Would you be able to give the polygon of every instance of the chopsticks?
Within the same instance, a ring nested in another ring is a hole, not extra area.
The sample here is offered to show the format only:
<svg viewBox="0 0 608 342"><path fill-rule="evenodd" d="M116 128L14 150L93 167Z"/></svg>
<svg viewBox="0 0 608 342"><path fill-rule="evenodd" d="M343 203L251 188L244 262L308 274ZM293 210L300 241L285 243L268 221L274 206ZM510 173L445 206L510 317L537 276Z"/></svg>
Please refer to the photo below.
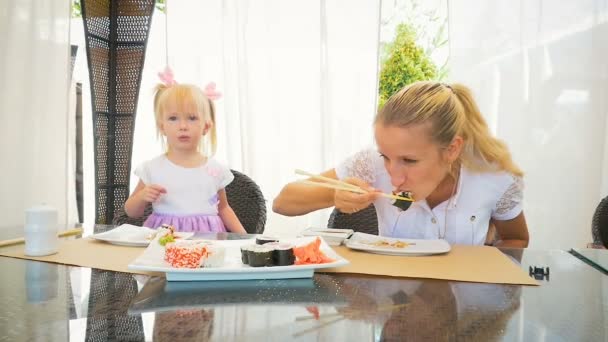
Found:
<svg viewBox="0 0 608 342"><path fill-rule="evenodd" d="M0 241L0 247L10 246L13 245L20 244L25 242L25 238L21 236L21 238L10 239L8 240ZM62 231L58 233L58 237L64 237L81 234L83 230L82 228L76 228L74 229L73 229Z"/></svg>
<svg viewBox="0 0 608 342"><path fill-rule="evenodd" d="M367 191L353 184L352 184L338 180L320 175L314 174L299 169L295 169L295 173L299 175L307 176L313 179L325 182L316 182L308 180L300 180L299 183L329 188L337 190L348 191L364 194L369 192ZM392 199L399 200L414 202L414 199L407 197L400 196L392 194L380 193L381 196Z"/></svg>

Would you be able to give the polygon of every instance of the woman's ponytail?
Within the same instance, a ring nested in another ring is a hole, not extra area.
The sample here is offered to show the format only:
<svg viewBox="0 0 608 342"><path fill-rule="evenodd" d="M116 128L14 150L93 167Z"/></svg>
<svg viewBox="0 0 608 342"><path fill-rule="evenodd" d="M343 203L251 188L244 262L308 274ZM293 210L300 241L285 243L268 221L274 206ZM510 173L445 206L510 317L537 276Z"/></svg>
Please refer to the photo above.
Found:
<svg viewBox="0 0 608 342"><path fill-rule="evenodd" d="M467 87L460 84L452 84L450 87L454 93L461 105L466 119L462 128L465 143L461 159L464 166L472 170L483 171L493 168L507 171L517 176L523 176L521 169L513 162L512 157L506 144L502 141L494 137L490 132L489 128L472 96L471 92Z"/></svg>

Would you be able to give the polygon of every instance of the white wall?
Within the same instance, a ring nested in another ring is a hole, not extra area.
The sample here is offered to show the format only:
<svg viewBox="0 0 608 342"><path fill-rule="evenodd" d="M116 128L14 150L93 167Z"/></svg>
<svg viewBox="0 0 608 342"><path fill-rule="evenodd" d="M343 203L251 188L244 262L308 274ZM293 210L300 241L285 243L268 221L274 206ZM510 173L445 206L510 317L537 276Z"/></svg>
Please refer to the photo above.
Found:
<svg viewBox="0 0 608 342"><path fill-rule="evenodd" d="M69 1L41 1L5 0L0 2L0 104L0 159L2 163L0 182L0 212L2 219L0 226L21 225L24 221L24 209L36 204L46 203L57 208L59 212L59 222L64 223L75 214L68 212L68 195L74 197L73 184L68 184L67 153L68 135L69 50L69 24L70 6Z"/></svg>
<svg viewBox="0 0 608 342"><path fill-rule="evenodd" d="M590 225L593 212L600 199L608 194L607 141L608 47L607 0L567 1L523 1L517 2L506 0L483 2L464 0L450 0L449 5L451 81L462 82L472 87L482 109L494 131L509 144L516 160L526 173L525 208L531 235L531 247L554 248L582 247L591 240Z"/></svg>

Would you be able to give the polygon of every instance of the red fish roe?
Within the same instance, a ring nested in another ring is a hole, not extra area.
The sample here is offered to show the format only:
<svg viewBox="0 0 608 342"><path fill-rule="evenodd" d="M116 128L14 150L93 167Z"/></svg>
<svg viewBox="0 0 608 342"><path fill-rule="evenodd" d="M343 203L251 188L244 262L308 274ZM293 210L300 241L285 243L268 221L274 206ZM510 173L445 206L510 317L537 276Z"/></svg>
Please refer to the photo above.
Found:
<svg viewBox="0 0 608 342"><path fill-rule="evenodd" d="M207 257L207 247L203 244L188 244L170 243L166 245L165 254L165 259L172 267L181 268L200 268L202 259Z"/></svg>

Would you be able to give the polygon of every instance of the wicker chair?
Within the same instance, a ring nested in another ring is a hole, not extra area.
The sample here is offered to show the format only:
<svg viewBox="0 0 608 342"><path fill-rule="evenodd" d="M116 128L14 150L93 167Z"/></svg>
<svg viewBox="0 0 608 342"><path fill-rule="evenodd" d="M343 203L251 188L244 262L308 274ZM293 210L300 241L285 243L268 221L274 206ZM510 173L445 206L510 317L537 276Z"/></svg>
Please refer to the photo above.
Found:
<svg viewBox="0 0 608 342"><path fill-rule="evenodd" d="M94 133L95 187L96 210L95 223L104 224L111 222L114 212L123 205L129 195L129 187L132 145L137 104L146 50L148 36L155 4L154 0L109 1L105 0L82 0L81 6L86 42L86 49L91 89L92 112Z"/></svg>
<svg viewBox="0 0 608 342"><path fill-rule="evenodd" d="M371 205L366 208L358 212L351 214L342 213L336 209L334 209L329 218L328 223L328 227L342 229L351 229L357 232L359 232L378 235L378 221L376 211L374 205Z"/></svg>
<svg viewBox="0 0 608 342"><path fill-rule="evenodd" d="M258 185L248 176L235 170L231 170L234 176L234 180L226 187L226 191L228 202L232 208L247 232L253 234L259 234L263 233L266 221L266 202ZM111 222L116 225L127 223L141 226L145 220L152 213L152 205L146 207L143 217L137 218L129 218L124 211L124 207L119 209Z"/></svg>
<svg viewBox="0 0 608 342"><path fill-rule="evenodd" d="M593 241L595 245L602 245L606 248L608 248L608 196L601 200L596 209L592 221L592 231Z"/></svg>

